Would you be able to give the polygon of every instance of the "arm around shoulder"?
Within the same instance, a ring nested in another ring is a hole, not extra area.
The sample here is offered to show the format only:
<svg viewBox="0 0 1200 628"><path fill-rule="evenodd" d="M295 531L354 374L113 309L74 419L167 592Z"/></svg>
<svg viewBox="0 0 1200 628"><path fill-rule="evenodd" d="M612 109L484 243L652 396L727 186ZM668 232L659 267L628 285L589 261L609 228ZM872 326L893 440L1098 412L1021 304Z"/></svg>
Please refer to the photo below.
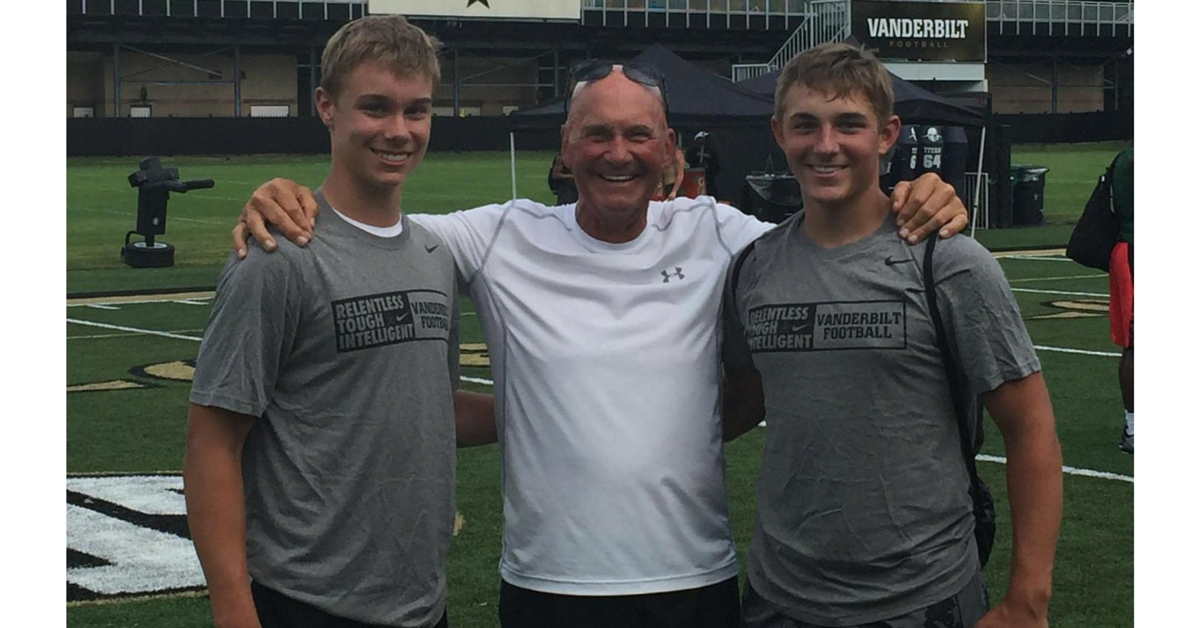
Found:
<svg viewBox="0 0 1200 628"><path fill-rule="evenodd" d="M486 445L497 442L498 436L495 421L493 395L457 390L454 393L454 403L457 443L458 448Z"/></svg>
<svg viewBox="0 0 1200 628"><path fill-rule="evenodd" d="M725 379L724 394L722 402L722 422L723 440L727 442L733 440L757 426L765 417L765 406L761 374L755 370L738 370L726 368L724 374Z"/></svg>

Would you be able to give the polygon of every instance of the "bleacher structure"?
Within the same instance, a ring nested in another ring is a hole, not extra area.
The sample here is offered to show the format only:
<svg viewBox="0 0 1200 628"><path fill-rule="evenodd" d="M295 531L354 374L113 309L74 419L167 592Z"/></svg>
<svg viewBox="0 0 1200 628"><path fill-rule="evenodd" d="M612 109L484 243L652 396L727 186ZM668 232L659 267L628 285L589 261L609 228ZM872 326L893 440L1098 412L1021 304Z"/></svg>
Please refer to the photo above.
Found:
<svg viewBox="0 0 1200 628"><path fill-rule="evenodd" d="M274 0L68 0L68 117L108 117L311 116L314 112L311 94L319 76L319 53L329 35L344 22L368 13L383 2ZM819 42L842 39L848 33L852 0L568 0L579 3L576 19L499 19L423 16L412 19L445 43L444 70L436 112L445 116L494 116L561 95L572 63L587 57L630 58L657 42L716 74L738 81L779 66L794 54ZM1056 113L1118 109L1124 90L1131 106L1133 3L1071 0L987 0L987 75L983 77L999 113ZM936 91L971 91L962 85L940 90L935 79L925 85Z"/></svg>

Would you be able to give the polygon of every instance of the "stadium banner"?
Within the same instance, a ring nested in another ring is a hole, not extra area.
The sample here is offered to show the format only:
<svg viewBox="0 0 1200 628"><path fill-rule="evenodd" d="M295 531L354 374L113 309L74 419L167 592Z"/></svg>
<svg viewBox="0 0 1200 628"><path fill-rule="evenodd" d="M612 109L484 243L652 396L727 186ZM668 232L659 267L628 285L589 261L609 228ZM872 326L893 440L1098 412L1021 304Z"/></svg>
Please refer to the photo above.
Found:
<svg viewBox="0 0 1200 628"><path fill-rule="evenodd" d="M399 14L410 17L455 17L491 19L564 20L579 20L581 16L581 2L577 0L368 0L368 14Z"/></svg>
<svg viewBox="0 0 1200 628"><path fill-rule="evenodd" d="M874 0L853 0L851 7L851 34L864 46L875 51L880 59L929 61L934 60L954 60L962 62L986 62L986 5L982 2L901 2Z"/></svg>

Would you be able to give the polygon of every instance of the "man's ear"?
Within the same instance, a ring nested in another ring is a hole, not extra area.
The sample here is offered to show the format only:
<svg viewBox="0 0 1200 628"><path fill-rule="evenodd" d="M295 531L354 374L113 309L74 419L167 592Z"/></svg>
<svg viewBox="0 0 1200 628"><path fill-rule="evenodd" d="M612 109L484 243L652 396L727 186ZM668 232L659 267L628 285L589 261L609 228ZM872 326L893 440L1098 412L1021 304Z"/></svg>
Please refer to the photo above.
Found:
<svg viewBox="0 0 1200 628"><path fill-rule="evenodd" d="M315 91L316 103L318 114L326 128L332 128L333 118L334 100L330 93L322 87L318 87Z"/></svg>
<svg viewBox="0 0 1200 628"><path fill-rule="evenodd" d="M901 122L898 116L892 114L881 130L879 155L885 155L897 141L901 127Z"/></svg>
<svg viewBox="0 0 1200 628"><path fill-rule="evenodd" d="M784 147L784 141L782 133L782 125L776 116L771 116L771 129L777 144L782 150Z"/></svg>

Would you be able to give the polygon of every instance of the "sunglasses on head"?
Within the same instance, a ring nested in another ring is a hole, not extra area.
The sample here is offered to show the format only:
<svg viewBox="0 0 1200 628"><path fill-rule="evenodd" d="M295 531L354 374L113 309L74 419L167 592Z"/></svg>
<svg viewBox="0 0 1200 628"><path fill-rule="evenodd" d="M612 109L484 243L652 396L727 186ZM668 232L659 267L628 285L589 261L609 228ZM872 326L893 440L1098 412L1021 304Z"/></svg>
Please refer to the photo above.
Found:
<svg viewBox="0 0 1200 628"><path fill-rule="evenodd" d="M662 99L665 114L669 114L668 102L665 76L655 68L635 62L628 62L622 63L598 60L585 60L575 65L572 69L570 75L571 79L564 106L569 113L571 98L578 84L600 80L609 75L619 65L623 74L629 79L639 84L658 89Z"/></svg>

